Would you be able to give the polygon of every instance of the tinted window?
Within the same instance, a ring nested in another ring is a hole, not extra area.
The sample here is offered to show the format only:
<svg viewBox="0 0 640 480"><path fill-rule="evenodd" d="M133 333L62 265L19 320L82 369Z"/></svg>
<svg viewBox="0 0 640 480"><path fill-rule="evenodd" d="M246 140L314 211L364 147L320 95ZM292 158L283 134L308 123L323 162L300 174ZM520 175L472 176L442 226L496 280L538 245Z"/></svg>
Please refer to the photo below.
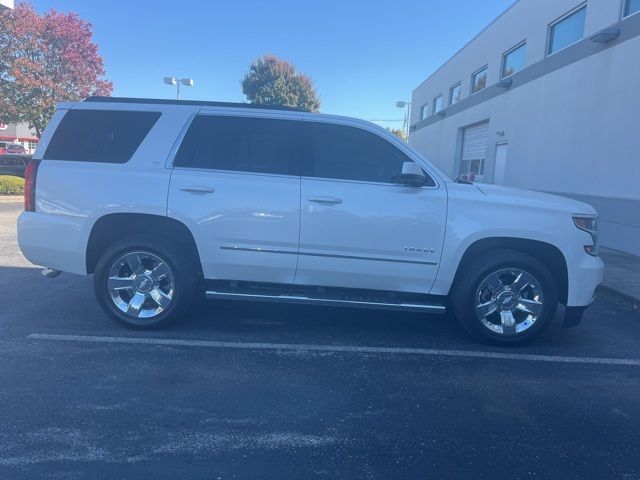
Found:
<svg viewBox="0 0 640 480"><path fill-rule="evenodd" d="M307 148L304 153L305 157L305 175L326 178L387 183L392 183L395 177L402 172L402 163L413 161L388 141L373 133L354 127L322 123L305 123L305 131Z"/></svg>
<svg viewBox="0 0 640 480"><path fill-rule="evenodd" d="M9 156L0 156L0 165L7 166L23 166L25 165L25 161L23 159L15 157Z"/></svg>
<svg viewBox="0 0 640 480"><path fill-rule="evenodd" d="M44 159L115 163L123 163L128 162L161 114L157 112L147 112L96 110L71 110L66 113L55 132L44 155Z"/></svg>
<svg viewBox="0 0 640 480"><path fill-rule="evenodd" d="M203 116L195 117L185 136L174 162L174 166L195 168L253 172L271 174L300 175L297 141L301 121L285 120L227 116Z"/></svg>
<svg viewBox="0 0 640 480"><path fill-rule="evenodd" d="M551 26L550 35L549 48L548 53L551 54L578 41L583 37L586 17L586 6L585 6L555 23Z"/></svg>

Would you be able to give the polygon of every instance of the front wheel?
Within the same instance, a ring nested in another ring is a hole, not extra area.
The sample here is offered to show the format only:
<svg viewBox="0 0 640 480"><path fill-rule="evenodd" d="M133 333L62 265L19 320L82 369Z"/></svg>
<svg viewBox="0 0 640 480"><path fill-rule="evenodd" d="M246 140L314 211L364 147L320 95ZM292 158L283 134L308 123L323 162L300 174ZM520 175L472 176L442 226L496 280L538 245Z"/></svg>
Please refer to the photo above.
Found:
<svg viewBox="0 0 640 480"><path fill-rule="evenodd" d="M128 327L140 329L157 328L186 314L196 289L197 277L193 260L172 242L144 235L137 235L122 239L109 247L98 261L94 276L94 290L99 303L105 312L114 320Z"/></svg>
<svg viewBox="0 0 640 480"><path fill-rule="evenodd" d="M453 309L457 318L464 328L475 338L482 341L501 344L512 344L521 342L530 338L552 322L557 308L558 298L556 282L547 268L532 256L516 251L487 251L466 265L460 275L453 293Z"/></svg>

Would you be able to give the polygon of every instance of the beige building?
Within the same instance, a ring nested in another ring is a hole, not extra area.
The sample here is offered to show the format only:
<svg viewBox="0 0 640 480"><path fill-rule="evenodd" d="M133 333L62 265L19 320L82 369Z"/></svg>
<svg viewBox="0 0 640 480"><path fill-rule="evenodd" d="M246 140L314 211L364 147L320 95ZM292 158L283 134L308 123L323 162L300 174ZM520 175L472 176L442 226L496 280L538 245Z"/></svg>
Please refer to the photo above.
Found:
<svg viewBox="0 0 640 480"><path fill-rule="evenodd" d="M0 141L9 141L13 143L17 143L23 145L27 153L33 154L38 143L38 139L34 130L30 129L27 124L6 124L0 123Z"/></svg>
<svg viewBox="0 0 640 480"><path fill-rule="evenodd" d="M638 131L640 104L640 0L519 0L468 43L413 91L411 124L409 142L453 178L460 177L475 181L549 192L588 202L599 211L601 222L601 243L605 246L640 256L640 137Z"/></svg>

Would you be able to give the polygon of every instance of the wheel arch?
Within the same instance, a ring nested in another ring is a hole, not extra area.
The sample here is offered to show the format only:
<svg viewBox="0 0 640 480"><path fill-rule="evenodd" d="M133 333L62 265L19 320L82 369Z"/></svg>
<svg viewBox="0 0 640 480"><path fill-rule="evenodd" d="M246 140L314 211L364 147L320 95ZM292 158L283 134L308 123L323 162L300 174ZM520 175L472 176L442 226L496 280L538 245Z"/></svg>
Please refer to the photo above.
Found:
<svg viewBox="0 0 640 480"><path fill-rule="evenodd" d="M101 217L94 223L88 238L85 258L87 274L94 273L99 258L112 243L126 236L140 234L160 235L178 243L186 248L194 257L200 270L198 274L202 275L200 256L194 237L188 227L178 220L166 216L143 213L111 213Z"/></svg>
<svg viewBox="0 0 640 480"><path fill-rule="evenodd" d="M568 272L567 263L565 257L560 249L554 245L543 241L514 237L491 237L477 240L470 245L465 251L459 263L454 277L453 286L455 286L460 277L471 260L486 252L494 250L509 249L532 255L548 268L557 284L558 290L558 298L560 302L566 305L568 296Z"/></svg>

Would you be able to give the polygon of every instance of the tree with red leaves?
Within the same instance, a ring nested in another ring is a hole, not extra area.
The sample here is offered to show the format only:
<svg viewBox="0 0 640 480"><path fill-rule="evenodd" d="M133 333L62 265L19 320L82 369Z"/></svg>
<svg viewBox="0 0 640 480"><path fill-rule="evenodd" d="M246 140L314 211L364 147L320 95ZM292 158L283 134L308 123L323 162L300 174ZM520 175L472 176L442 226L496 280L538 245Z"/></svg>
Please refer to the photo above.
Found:
<svg viewBox="0 0 640 480"><path fill-rule="evenodd" d="M315 112L319 111L320 103L311 79L306 75L297 71L293 65L282 59L270 54L266 54L262 57L256 59L250 66L241 83L243 92L251 103L281 105L297 108L307 111Z"/></svg>
<svg viewBox="0 0 640 480"><path fill-rule="evenodd" d="M53 114L56 103L64 101L77 101L91 95L111 95L112 83L104 79L104 66L96 44L92 42L92 26L74 13L62 13L52 10L41 16L29 4L18 4L15 9L0 11L0 122L7 123L27 122L36 132L39 137Z"/></svg>

